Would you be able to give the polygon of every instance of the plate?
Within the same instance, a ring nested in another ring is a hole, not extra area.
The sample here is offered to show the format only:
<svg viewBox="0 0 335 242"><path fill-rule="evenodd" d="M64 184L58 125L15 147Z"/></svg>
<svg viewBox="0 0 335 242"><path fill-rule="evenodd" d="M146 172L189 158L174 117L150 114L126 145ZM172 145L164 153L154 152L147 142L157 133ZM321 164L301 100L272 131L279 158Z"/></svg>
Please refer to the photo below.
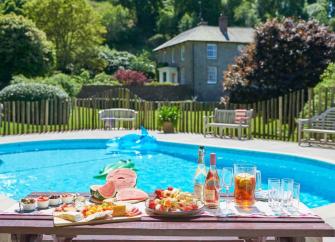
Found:
<svg viewBox="0 0 335 242"><path fill-rule="evenodd" d="M188 217L197 216L202 212L204 208L204 204L201 205L197 210L185 211L171 212L161 211L149 208L148 205L148 201L144 204L146 205L146 209L147 213L152 214L157 216L168 217Z"/></svg>

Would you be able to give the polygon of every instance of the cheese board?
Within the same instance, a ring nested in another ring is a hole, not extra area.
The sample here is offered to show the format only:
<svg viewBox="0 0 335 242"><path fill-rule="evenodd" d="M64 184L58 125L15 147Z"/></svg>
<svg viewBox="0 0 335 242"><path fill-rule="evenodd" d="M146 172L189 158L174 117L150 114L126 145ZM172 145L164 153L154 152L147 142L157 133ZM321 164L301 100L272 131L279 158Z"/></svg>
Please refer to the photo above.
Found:
<svg viewBox="0 0 335 242"><path fill-rule="evenodd" d="M95 220L87 221L82 221L74 222L58 217L59 213L55 212L53 217L54 219L54 226L57 227L73 226L84 225L88 225L103 224L107 223L124 222L137 221L141 220L141 215L134 216L128 217L130 216L118 217L108 216L104 218Z"/></svg>

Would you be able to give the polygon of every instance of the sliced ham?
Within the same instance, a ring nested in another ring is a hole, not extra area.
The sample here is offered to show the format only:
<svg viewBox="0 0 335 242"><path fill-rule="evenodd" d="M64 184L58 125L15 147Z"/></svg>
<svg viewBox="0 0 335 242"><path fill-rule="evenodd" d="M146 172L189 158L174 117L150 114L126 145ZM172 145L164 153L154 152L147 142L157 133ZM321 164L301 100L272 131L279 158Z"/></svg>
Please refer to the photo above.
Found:
<svg viewBox="0 0 335 242"><path fill-rule="evenodd" d="M136 188L123 188L118 191L116 195L116 199L119 201L123 201L136 200L140 201L145 200L148 198L148 194L141 190Z"/></svg>
<svg viewBox="0 0 335 242"><path fill-rule="evenodd" d="M106 180L114 182L117 191L121 189L127 188L134 187L136 186L137 176L135 172L133 170L125 168L120 168L112 171L107 175Z"/></svg>

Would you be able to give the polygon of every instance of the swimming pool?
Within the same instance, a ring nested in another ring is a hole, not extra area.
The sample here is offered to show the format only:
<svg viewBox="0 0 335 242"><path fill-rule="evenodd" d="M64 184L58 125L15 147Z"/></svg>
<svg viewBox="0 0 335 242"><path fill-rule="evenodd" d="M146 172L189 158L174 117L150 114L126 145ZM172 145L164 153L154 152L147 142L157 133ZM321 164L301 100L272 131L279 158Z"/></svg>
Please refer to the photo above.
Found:
<svg viewBox="0 0 335 242"><path fill-rule="evenodd" d="M163 142L159 142L154 151L147 151L119 149L105 147L108 141L104 139L92 140L69 140L26 142L0 145L0 193L15 199L18 199L33 191L69 191L74 192L87 191L90 185L103 183L103 181L93 178L105 165L123 159L131 159L138 170L138 187L150 193L157 188L164 188L171 185L191 192L193 185L193 177L196 166L198 146ZM301 200L311 208L335 202L335 166L321 161L291 156L268 153L209 147L206 147L206 160L207 166L209 153L214 152L218 155L218 167L231 166L235 163L254 163L262 173L263 188L265 188L268 177L276 177L280 178L291 177L301 183L302 188Z"/></svg>

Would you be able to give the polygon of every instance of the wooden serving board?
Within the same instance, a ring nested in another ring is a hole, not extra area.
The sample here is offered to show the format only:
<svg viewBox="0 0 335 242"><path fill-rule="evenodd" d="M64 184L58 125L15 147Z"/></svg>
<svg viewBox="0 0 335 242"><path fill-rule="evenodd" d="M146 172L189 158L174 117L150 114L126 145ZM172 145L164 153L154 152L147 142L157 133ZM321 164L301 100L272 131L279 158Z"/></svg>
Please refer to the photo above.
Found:
<svg viewBox="0 0 335 242"><path fill-rule="evenodd" d="M61 227L79 225L87 225L104 224L108 223L125 222L136 221L141 220L142 215L137 215L139 216L127 217L128 216L122 217L109 217L102 219L94 220L86 222L73 222L54 216L53 215L54 226L57 227Z"/></svg>

